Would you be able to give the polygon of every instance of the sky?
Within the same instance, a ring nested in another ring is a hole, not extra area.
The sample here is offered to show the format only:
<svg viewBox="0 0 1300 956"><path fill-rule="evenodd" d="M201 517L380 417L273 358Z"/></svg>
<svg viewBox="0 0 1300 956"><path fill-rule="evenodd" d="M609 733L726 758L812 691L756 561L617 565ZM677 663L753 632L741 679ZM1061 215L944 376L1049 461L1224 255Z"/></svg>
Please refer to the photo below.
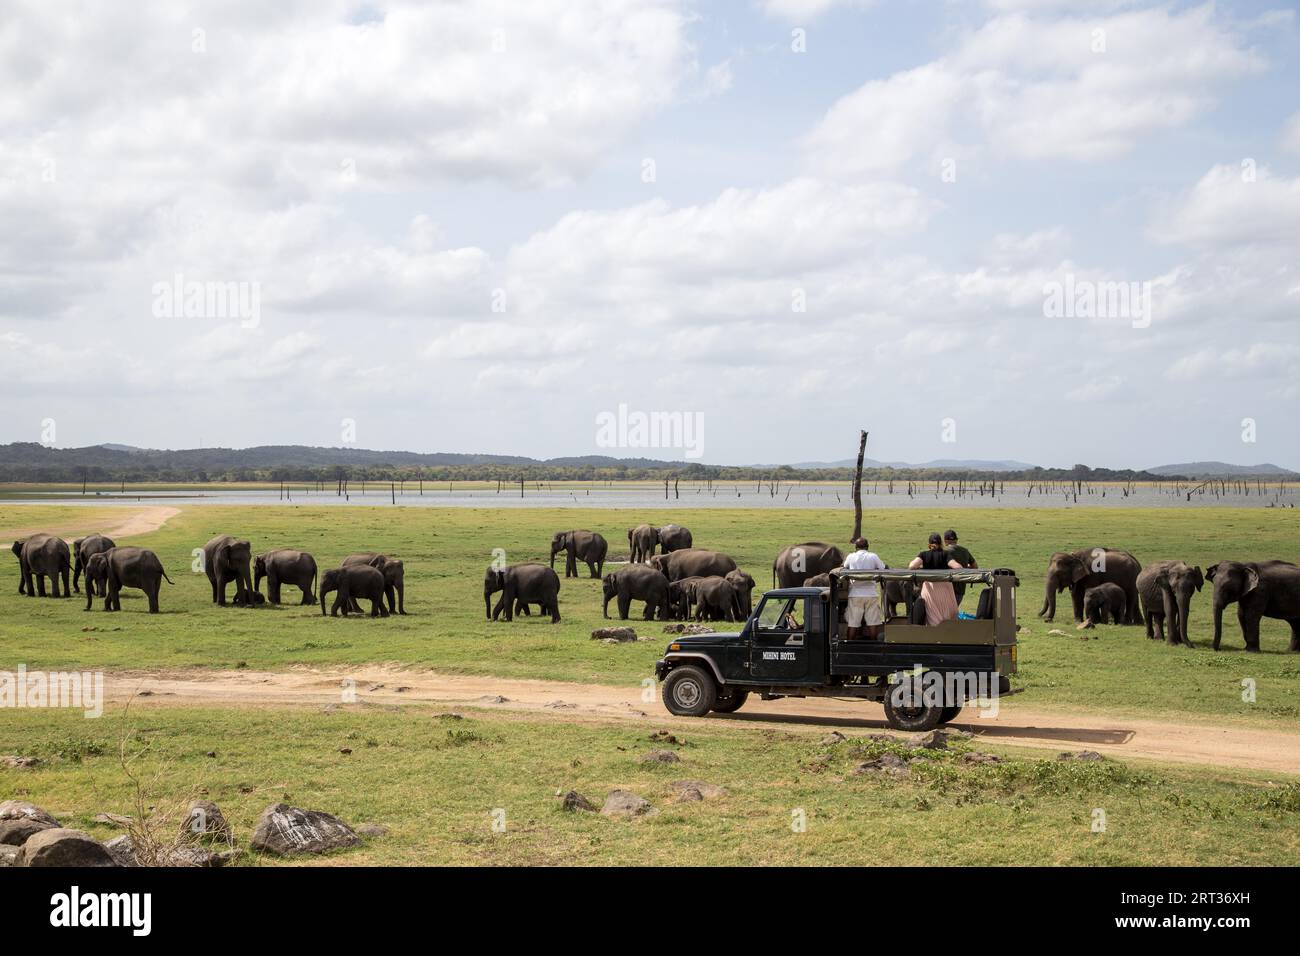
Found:
<svg viewBox="0 0 1300 956"><path fill-rule="evenodd" d="M1208 459L1300 468L1300 26L1291 4L887 0L344 2L0 3L0 440L174 448L295 444L552 457L597 454L734 464L839 460L855 455L859 428L870 430L872 459L1015 459L1048 466L1140 467Z"/></svg>

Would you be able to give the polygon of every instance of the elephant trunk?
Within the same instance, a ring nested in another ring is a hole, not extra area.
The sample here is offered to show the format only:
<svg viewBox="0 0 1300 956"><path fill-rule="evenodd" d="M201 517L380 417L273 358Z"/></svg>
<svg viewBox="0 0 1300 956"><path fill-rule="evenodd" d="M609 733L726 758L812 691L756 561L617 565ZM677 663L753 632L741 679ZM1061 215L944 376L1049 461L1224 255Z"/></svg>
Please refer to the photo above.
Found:
<svg viewBox="0 0 1300 956"><path fill-rule="evenodd" d="M485 607L485 615L487 620L490 621L492 617L491 612L491 592L485 589L484 593Z"/></svg>
<svg viewBox="0 0 1300 956"><path fill-rule="evenodd" d="M329 592L323 588L318 588L319 599L322 617L326 614L326 596Z"/></svg>
<svg viewBox="0 0 1300 956"><path fill-rule="evenodd" d="M608 605L612 595L610 592L606 592L603 603L603 616L605 619L609 619L608 609Z"/></svg>
<svg viewBox="0 0 1300 956"><path fill-rule="evenodd" d="M1038 617L1042 617L1047 621L1051 622L1055 615L1056 593L1054 588L1052 579L1048 577L1045 587L1045 595L1043 605L1038 613Z"/></svg>
<svg viewBox="0 0 1300 956"><path fill-rule="evenodd" d="M1191 598L1190 593L1183 593L1178 596L1177 602L1178 608L1178 622L1179 636L1183 644L1189 647L1193 646L1189 638L1189 613Z"/></svg>
<svg viewBox="0 0 1300 956"><path fill-rule="evenodd" d="M1222 623L1223 613L1225 605L1217 600L1215 600L1213 608L1214 622L1213 645L1213 649L1217 651L1220 647L1222 632Z"/></svg>

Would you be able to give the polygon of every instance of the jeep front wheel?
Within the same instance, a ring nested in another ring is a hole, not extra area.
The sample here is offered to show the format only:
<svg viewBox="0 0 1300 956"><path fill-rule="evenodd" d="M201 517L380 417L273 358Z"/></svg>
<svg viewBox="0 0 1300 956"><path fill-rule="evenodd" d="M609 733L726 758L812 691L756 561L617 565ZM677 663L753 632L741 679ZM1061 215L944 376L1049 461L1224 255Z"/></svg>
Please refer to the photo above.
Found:
<svg viewBox="0 0 1300 956"><path fill-rule="evenodd" d="M688 665L673 668L663 681L662 698L665 706L673 715L698 717L706 715L715 706L717 699L717 687L713 678L699 667Z"/></svg>

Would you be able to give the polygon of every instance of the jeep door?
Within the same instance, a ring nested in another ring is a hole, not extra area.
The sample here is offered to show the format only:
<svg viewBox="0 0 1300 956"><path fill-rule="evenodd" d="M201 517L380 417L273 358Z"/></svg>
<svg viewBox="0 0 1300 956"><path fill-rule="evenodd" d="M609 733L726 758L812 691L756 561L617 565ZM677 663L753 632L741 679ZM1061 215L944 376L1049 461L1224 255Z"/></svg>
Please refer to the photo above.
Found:
<svg viewBox="0 0 1300 956"><path fill-rule="evenodd" d="M752 621L750 672L753 679L773 683L804 681L808 677L810 657L813 651L806 628L808 621L807 598L767 596ZM813 645L820 647L822 642L814 640Z"/></svg>

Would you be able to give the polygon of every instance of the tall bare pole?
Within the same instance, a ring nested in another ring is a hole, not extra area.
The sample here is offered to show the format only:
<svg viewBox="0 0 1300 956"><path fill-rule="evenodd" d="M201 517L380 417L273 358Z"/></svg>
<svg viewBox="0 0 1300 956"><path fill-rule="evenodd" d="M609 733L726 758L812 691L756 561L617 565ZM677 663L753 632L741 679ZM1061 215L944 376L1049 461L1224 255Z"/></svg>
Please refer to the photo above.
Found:
<svg viewBox="0 0 1300 956"><path fill-rule="evenodd" d="M864 461L868 438L868 432L864 429L860 434L860 445L856 465L855 475L852 488L855 516L852 540L855 540L861 536L862 526L862 509L861 486Z"/></svg>

